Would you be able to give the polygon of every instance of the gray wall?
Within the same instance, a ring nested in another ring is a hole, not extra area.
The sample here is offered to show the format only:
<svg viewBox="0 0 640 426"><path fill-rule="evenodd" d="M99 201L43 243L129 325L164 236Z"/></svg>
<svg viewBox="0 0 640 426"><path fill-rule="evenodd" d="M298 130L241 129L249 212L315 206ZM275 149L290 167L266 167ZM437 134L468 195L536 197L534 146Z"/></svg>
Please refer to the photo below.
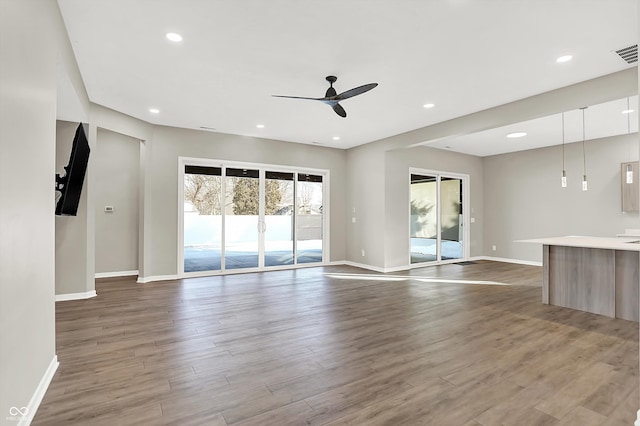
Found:
<svg viewBox="0 0 640 426"><path fill-rule="evenodd" d="M0 18L0 136L0 251L0 424L16 424L6 419L11 406L34 408L39 401L33 398L48 368L55 359L54 273L54 190L56 131L56 94L58 61L62 61L71 81L81 98L82 105L88 109L88 102L56 2L52 0L2 0Z"/></svg>
<svg viewBox="0 0 640 426"><path fill-rule="evenodd" d="M139 233L138 224L139 218L138 214L140 170L140 140L114 132L98 128L97 135L97 144L92 163L95 171L95 273L138 271L138 239ZM114 208L113 212L107 213L104 208L108 205Z"/></svg>
<svg viewBox="0 0 640 426"><path fill-rule="evenodd" d="M482 178L482 162L480 158L462 154L423 147L400 149L387 151L374 143L348 150L347 155L347 236L346 240L347 260L381 269L409 267L409 169L412 167L470 175L471 206L476 223L472 225L470 247L472 256L482 254ZM362 249L366 253L362 257Z"/></svg>
<svg viewBox="0 0 640 426"><path fill-rule="evenodd" d="M483 184L485 166L481 160L447 151L415 151L420 145L444 138L467 134L520 122L636 94L638 77L636 68L623 71L555 90L532 97L443 122L377 141L347 151L347 223L346 260L369 265L380 269L397 268L407 265L408 239L408 196L407 192L409 167L419 167L445 172L457 172L471 175L471 198L473 214L477 221L471 225L471 256L483 255L496 256L499 252L486 252L486 247L492 245L485 223L495 209L501 209L501 205L488 202L487 191L493 191L491 186ZM356 223L351 222L355 207ZM366 256L360 255L363 249Z"/></svg>
<svg viewBox="0 0 640 426"><path fill-rule="evenodd" d="M345 179L345 154L342 150L270 140L167 127L155 126L153 132L152 140L145 143L143 160L145 169L145 202L144 234L145 268L143 277L173 275L177 274L178 218L178 157L205 158L323 169L328 169L330 173L330 260L343 260L345 256L344 240L345 230L345 191L343 183Z"/></svg>
<svg viewBox="0 0 640 426"><path fill-rule="evenodd" d="M346 214L347 223L346 244L347 249L346 260L379 268L384 268L385 244L384 236L385 230L385 152L372 145L364 145L347 151L347 168L348 172L346 178L347 195ZM364 249L365 255L361 256Z"/></svg>
<svg viewBox="0 0 640 426"><path fill-rule="evenodd" d="M513 240L568 235L585 235L611 237L623 232L625 228L639 228L640 224L638 213L621 213L621 187L620 162L638 158L638 133L588 141L585 145L588 181L588 191L582 192L581 185L583 170L582 143L567 144L565 153L568 187L562 188L560 184L562 165L562 152L559 146L483 158L484 172L485 224L484 251L486 255L515 259L540 262L542 249L539 245L517 243ZM497 251L491 251L491 245L496 245Z"/></svg>
<svg viewBox="0 0 640 426"><path fill-rule="evenodd" d="M483 171L482 160L478 157L442 150L425 147L416 148L390 151L386 153L386 188L387 198L385 202L385 268L393 268L408 265L409 241L409 187L410 183L409 172L410 167L469 175L469 196L470 217L475 218L475 223L470 224L470 256L482 256L483 240Z"/></svg>
<svg viewBox="0 0 640 426"><path fill-rule="evenodd" d="M94 259L89 259L91 251L87 237L87 226L88 214L87 210L89 179L85 179L76 216L55 216L55 259L56 263L55 274L55 291L56 295L84 293L94 290L93 279L89 278L94 272L88 268ZM61 175L65 174L64 168L68 163L74 137L78 122L56 121L56 152L55 171ZM93 158L94 154L93 149L89 159L88 170L93 167Z"/></svg>

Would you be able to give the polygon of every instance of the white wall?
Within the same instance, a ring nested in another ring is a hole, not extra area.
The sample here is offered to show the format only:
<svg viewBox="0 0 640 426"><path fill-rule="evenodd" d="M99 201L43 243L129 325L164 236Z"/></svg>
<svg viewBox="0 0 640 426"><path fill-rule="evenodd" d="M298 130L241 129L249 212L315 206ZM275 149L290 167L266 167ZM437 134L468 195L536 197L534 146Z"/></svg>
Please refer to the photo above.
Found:
<svg viewBox="0 0 640 426"><path fill-rule="evenodd" d="M71 70L71 84L76 84L83 106L89 107L81 81L77 81L77 70L57 4L54 0L2 0L0 6L0 172L0 291L0 424L16 424L8 419L10 406L28 407L33 415L51 375L55 368L54 267L54 190L56 131L56 82L58 60L63 61L66 69Z"/></svg>
<svg viewBox="0 0 640 426"><path fill-rule="evenodd" d="M138 227L139 215L138 211L140 171L140 140L107 130L97 129L97 145L93 158L95 174L95 274L134 271L138 271ZM105 206L113 206L113 212L105 212Z"/></svg>
<svg viewBox="0 0 640 426"><path fill-rule="evenodd" d="M581 188L583 169L582 143L567 144L565 150L568 187L564 188L559 184L562 170L562 152L559 146L488 157L484 158L485 230L485 254L492 256L540 262L542 249L539 245L517 243L513 240L568 235L584 235L612 237L628 228L640 228L640 221L638 213L621 213L621 185L620 162L638 159L638 133L585 142L588 182L588 191L583 192ZM496 245L497 251L491 251L491 245Z"/></svg>

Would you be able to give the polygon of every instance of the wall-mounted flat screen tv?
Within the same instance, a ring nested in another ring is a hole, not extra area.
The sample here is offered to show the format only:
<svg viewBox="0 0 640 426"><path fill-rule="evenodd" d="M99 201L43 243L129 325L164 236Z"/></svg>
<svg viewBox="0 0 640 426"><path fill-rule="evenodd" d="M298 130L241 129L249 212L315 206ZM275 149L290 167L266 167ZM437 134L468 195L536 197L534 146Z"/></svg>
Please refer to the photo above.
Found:
<svg viewBox="0 0 640 426"><path fill-rule="evenodd" d="M55 215L63 215L76 216L77 212L87 167L89 158L90 150L89 144L86 136L84 124L80 123L76 130L68 165L64 167L65 171L65 176L56 175L56 191L60 191L61 195L57 202Z"/></svg>

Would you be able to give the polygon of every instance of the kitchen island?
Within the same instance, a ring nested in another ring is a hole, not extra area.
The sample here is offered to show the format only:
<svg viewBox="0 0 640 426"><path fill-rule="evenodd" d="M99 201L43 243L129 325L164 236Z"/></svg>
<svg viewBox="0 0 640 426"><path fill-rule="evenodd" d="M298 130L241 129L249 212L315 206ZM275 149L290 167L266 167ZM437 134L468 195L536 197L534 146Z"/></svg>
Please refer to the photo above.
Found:
<svg viewBox="0 0 640 426"><path fill-rule="evenodd" d="M640 237L610 238L578 236L568 236L523 240L517 242L543 244L543 272L542 303L550 304L638 322L639 318L640 256Z"/></svg>

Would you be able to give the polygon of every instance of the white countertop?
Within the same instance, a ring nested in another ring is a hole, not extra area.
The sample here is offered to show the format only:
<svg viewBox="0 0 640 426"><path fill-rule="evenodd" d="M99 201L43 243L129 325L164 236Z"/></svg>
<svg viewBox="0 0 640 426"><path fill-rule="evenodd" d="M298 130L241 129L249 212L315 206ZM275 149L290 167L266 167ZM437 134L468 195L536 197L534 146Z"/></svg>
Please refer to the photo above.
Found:
<svg viewBox="0 0 640 426"><path fill-rule="evenodd" d="M591 248L619 250L630 251L640 251L640 237L614 237L610 238L602 237L578 236L564 236L562 237L554 237L523 240L517 240L514 242L535 243L549 245L574 247Z"/></svg>

